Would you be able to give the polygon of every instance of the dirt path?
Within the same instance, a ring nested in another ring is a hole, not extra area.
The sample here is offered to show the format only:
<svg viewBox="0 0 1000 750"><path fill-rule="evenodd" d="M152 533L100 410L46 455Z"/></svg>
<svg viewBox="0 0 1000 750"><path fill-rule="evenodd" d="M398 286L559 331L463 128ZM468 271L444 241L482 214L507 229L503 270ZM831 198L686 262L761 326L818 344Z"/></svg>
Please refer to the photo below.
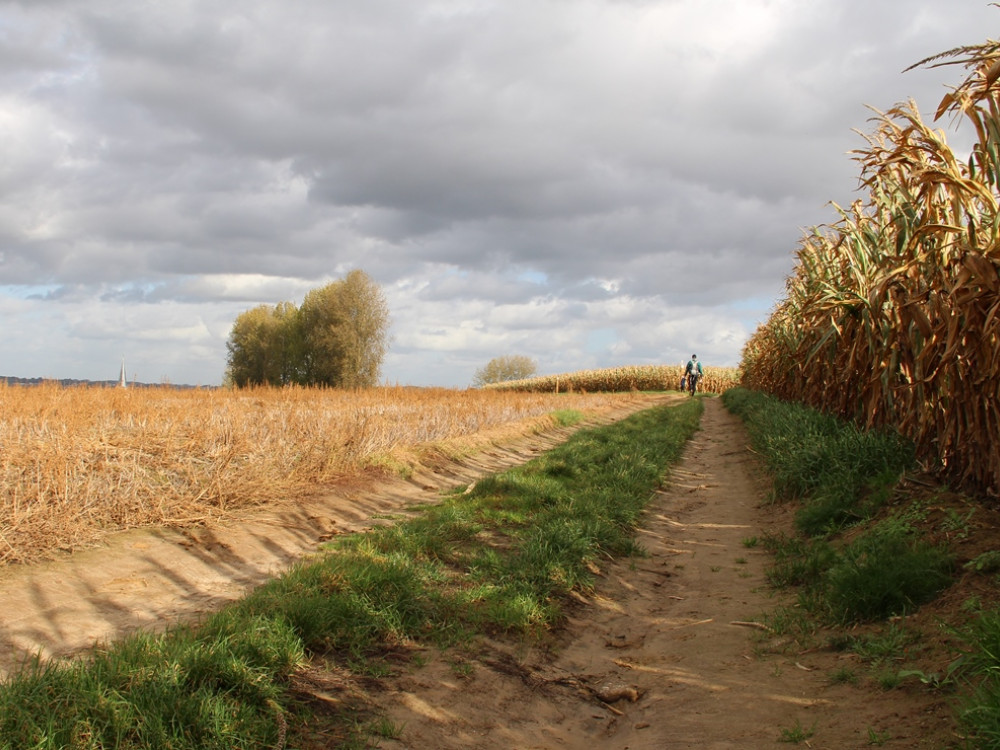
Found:
<svg viewBox="0 0 1000 750"><path fill-rule="evenodd" d="M51 563L0 568L0 677L10 673L30 654L39 653L46 657L70 655L140 628L153 629L213 609L240 596L311 552L332 536L369 527L379 515L403 512L406 508L438 500L441 491L524 462L562 442L582 425L514 440L461 461L440 461L434 466L417 469L409 479L389 478L345 483L302 502L246 512L223 523L180 530L139 530L112 535L102 547L60 556ZM662 402L669 396L637 394L631 402L592 420L590 424L610 422Z"/></svg>
<svg viewBox="0 0 1000 750"><path fill-rule="evenodd" d="M865 669L847 656L821 650L796 654L785 640L746 625L776 605L765 584L766 551L743 543L785 522L774 509L760 506L764 493L740 423L715 399L707 399L702 425L669 483L650 506L641 536L650 556L605 566L595 596L577 603L567 625L544 650L493 643L464 654L423 653L420 667L406 667L403 674L378 681L375 698L402 733L398 739L382 739L381 748L414 750L559 748L570 750L693 748L772 748L801 731L804 746L815 748L862 748L881 743L898 748L943 748L953 743L948 708L941 697L913 690L888 692L829 681L835 669ZM224 526L169 532L135 532L117 536L105 548L74 554L47 565L8 569L0 574L0 669L10 670L28 650L51 655L69 654L138 627L155 627L214 608L240 595L337 534L370 526L374 516L437 500L440 491L527 460L565 440L573 429L532 437L459 463L442 464L404 480L342 488L296 506L269 509ZM617 685L626 697L609 704L596 697L603 687ZM638 400L631 407L600 421L611 421L665 398Z"/></svg>
<svg viewBox="0 0 1000 750"><path fill-rule="evenodd" d="M810 748L864 748L878 744L902 748L943 748L954 742L944 700L929 694L832 684L829 674L844 666L864 671L851 657L824 650L795 654L787 641L747 625L778 604L765 585L766 552L743 543L777 523L773 510L760 507L764 493L740 423L716 400L707 400L702 424L670 482L650 506L641 538L650 556L608 566L602 573L596 596L579 606L553 648L545 652L495 645L459 664L451 657L427 655L427 665L385 683L382 705L403 734L396 740L384 740L381 747L444 750L463 748L503 749L558 748L569 750L696 748L700 749L785 747L798 736ZM603 687L615 688L626 696L610 705L596 696Z"/></svg>

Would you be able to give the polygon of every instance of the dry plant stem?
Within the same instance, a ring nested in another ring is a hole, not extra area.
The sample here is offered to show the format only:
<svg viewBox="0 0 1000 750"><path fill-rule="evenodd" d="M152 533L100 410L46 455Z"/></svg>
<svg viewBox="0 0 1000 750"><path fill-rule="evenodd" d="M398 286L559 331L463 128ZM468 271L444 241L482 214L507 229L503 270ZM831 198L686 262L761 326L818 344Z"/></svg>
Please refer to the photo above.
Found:
<svg viewBox="0 0 1000 750"><path fill-rule="evenodd" d="M468 390L393 388L347 391L298 388L227 390L64 388L57 383L32 387L0 386L0 563L33 561L54 550L90 544L108 532L142 526L196 524L245 508L315 492L316 486L381 466L400 468L432 449L461 451L461 443L552 428L552 411L570 409L593 414L635 397L629 394L531 394Z"/></svg>
<svg viewBox="0 0 1000 750"><path fill-rule="evenodd" d="M935 117L951 116L971 126L976 140L967 161L957 157L945 141L944 133L925 123L914 101L877 114L867 148L855 152L868 198L840 211L839 223L812 231L801 240L796 270L786 283L787 297L745 346L742 366L745 385L874 427L895 429L915 442L919 459L956 483L995 495L1000 491L1000 454L993 443L1000 429L1000 220L1000 45L992 43L959 48L928 59L925 63L961 65L972 70L964 82L943 98Z"/></svg>
<svg viewBox="0 0 1000 750"><path fill-rule="evenodd" d="M751 628L758 629L766 631L771 632L771 628L764 624L753 621L731 621L730 623L731 625L740 626Z"/></svg>

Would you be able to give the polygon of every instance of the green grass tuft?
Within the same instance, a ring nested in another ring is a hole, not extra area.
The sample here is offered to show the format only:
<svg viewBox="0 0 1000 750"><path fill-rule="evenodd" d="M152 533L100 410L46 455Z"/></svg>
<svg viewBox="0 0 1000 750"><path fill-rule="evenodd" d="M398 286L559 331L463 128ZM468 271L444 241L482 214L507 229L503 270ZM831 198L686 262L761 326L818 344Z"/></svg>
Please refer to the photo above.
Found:
<svg viewBox="0 0 1000 750"><path fill-rule="evenodd" d="M916 464L913 444L892 432L868 432L799 404L784 402L765 394L739 388L726 391L721 398L729 410L743 419L755 449L762 455L773 478L776 497L786 500L803 500L803 505L796 518L797 528L809 535L824 535L850 524L872 518L885 503L890 489L906 471Z"/></svg>
<svg viewBox="0 0 1000 750"><path fill-rule="evenodd" d="M918 538L911 527L894 519L890 519L873 527L845 548L825 576L826 591L825 600L831 620L843 623L850 623L880 620L896 615L904 615L932 598L951 583L953 556L942 548Z"/></svg>

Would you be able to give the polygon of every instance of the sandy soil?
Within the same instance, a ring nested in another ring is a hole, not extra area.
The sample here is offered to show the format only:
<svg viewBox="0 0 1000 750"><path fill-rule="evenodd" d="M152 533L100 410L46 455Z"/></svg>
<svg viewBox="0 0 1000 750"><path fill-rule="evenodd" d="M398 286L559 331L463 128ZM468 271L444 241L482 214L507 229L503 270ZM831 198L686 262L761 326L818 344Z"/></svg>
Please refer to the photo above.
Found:
<svg viewBox="0 0 1000 750"><path fill-rule="evenodd" d="M618 749L671 748L772 748L800 733L811 748L862 748L877 740L892 748L943 748L955 743L948 707L940 694L918 689L892 690L832 683L830 673L845 666L864 671L850 656L819 649L804 653L753 624L778 603L765 584L766 551L743 543L785 523L779 512L761 502L767 493L741 426L716 399L707 399L702 425L668 483L649 507L641 537L649 557L610 563L602 568L596 592L573 605L567 626L542 647L497 642L477 643L460 652L423 651L420 660L401 662L398 675L364 682L365 702L384 712L402 734L381 743L387 749L514 748ZM312 550L335 534L367 527L376 515L435 500L441 490L526 460L566 439L571 429L521 440L460 463L454 462L423 470L409 479L343 487L295 507L273 508L222 526L181 531L135 532L115 537L106 548L74 554L45 565L9 569L0 574L0 668L9 671L26 652L65 656L138 627L155 627L220 606ZM298 686L321 703L341 700L328 692L336 677L313 672ZM665 399L652 397L635 403L632 411Z"/></svg>

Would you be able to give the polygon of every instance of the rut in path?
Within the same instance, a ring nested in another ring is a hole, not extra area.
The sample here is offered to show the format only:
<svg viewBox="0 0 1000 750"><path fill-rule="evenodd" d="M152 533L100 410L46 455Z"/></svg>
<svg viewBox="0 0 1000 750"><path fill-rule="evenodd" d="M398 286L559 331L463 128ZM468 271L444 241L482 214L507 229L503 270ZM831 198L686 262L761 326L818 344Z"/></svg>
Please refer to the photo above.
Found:
<svg viewBox="0 0 1000 750"><path fill-rule="evenodd" d="M783 522L773 506L761 506L767 490L739 420L728 413L718 399L706 399L702 424L668 482L648 508L640 538L649 556L605 565L595 594L573 610L568 626L551 650L539 651L497 642L466 654L423 654L426 665L381 682L386 690L376 699L402 733L398 739L381 741L384 748L486 749L640 750L790 747L780 740L802 733L811 748L866 748L874 737L884 739L890 747L941 748L953 740L949 710L941 698L924 693L883 692L832 682L828 676L837 668L860 667L847 656L820 649L800 654L789 640L748 625L780 604L766 585L765 570L770 555L750 541ZM626 697L609 704L597 697L603 689L616 689Z"/></svg>

